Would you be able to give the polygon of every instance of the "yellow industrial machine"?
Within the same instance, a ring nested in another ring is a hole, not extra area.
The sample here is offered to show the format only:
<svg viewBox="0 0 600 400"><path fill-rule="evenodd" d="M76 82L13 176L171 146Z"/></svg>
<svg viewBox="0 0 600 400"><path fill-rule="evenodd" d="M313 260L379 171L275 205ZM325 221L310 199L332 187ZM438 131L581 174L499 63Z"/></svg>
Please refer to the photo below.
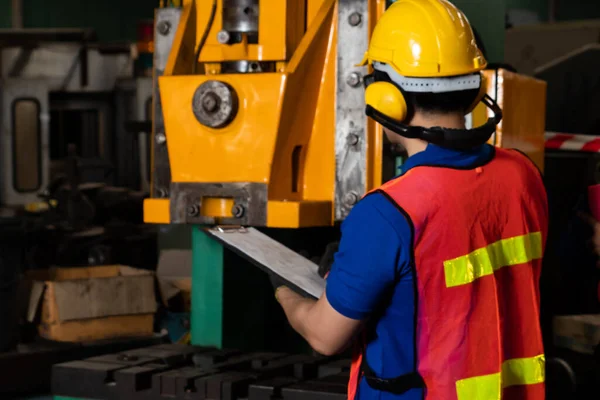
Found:
<svg viewBox="0 0 600 400"><path fill-rule="evenodd" d="M386 6L383 0L359 1L309 0L218 0L213 14L211 1L184 1L163 76L158 79L170 169L170 182L154 182L154 192L164 196L146 202L146 221L161 223L232 223L246 225L293 228L311 226L328 226L343 218L365 192L381 183L382 136L378 128L365 117L362 82L366 69L353 66L363 57L374 22ZM158 157L154 164L165 162Z"/></svg>
<svg viewBox="0 0 600 400"><path fill-rule="evenodd" d="M153 197L145 203L145 221L152 223L229 224L291 228L331 225L343 219L355 203L369 190L381 184L383 139L380 128L364 116L364 91L361 78L369 71L354 65L362 59L374 24L385 8L385 0L229 0L201 1L187 0L178 8L159 8L156 18L155 68L158 76L154 102L154 161ZM543 83L523 78L518 84L527 89L501 103L504 108L504 122L521 128L518 134L529 139L523 142L535 146L522 150L542 155L545 87ZM518 107L511 108L511 101L537 105L535 114L520 115ZM503 79L490 79L489 94L498 100L498 89L506 85ZM472 123L477 124L487 119L482 106L473 113ZM507 72L489 71L489 75L505 77ZM511 133L504 128L502 135L505 144ZM495 144L502 145L498 135Z"/></svg>

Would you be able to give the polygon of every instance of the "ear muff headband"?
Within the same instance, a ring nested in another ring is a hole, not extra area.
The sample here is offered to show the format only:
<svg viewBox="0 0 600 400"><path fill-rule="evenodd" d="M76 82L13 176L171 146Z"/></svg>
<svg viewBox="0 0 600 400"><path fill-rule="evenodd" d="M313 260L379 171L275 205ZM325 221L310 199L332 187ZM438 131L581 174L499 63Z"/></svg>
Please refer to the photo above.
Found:
<svg viewBox="0 0 600 400"><path fill-rule="evenodd" d="M466 149L478 146L487 142L496 129L496 127L502 118L502 112L499 106L492 98L485 94L481 101L494 112L494 116L490 117L486 123L479 127L471 129L453 129L438 127L425 128L423 127L409 126L382 113L370 105L366 106L366 115L368 116L386 128L404 137L424 140L430 143L444 147L458 149Z"/></svg>
<svg viewBox="0 0 600 400"><path fill-rule="evenodd" d="M467 114L471 113L475 108L482 100L485 96L487 91L487 80L486 76L482 73L480 71L481 81L479 91L474 102L467 108L466 113Z"/></svg>
<svg viewBox="0 0 600 400"><path fill-rule="evenodd" d="M402 90L391 81L387 74L376 71L364 77L365 91L366 115L393 132L405 137L421 139L440 146L458 149L468 149L486 143L495 131L498 124L502 118L502 111L498 105L486 92L487 86L485 76L481 74L481 83L479 92L475 100L466 113L470 113L481 101L495 113L484 125L477 128L469 129L454 129L438 127L427 128L411 126L402 123L408 112L408 107Z"/></svg>

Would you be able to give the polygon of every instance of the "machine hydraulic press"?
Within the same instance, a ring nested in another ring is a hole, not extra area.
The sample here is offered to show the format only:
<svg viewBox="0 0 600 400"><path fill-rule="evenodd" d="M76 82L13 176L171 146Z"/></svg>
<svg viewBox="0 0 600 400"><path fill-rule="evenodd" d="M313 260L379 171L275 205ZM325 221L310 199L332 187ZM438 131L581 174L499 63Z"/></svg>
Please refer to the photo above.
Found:
<svg viewBox="0 0 600 400"><path fill-rule="evenodd" d="M159 98L164 124L166 154L155 159L154 199L147 203L147 221L164 223L229 224L291 228L330 225L342 219L366 191L380 185L382 137L364 115L362 80L365 69L354 66L366 50L369 35L378 15L384 10L385 1L287 0L223 0L215 2L184 2L182 10L168 9L158 10L157 26L172 29L173 41L161 76L158 80Z"/></svg>

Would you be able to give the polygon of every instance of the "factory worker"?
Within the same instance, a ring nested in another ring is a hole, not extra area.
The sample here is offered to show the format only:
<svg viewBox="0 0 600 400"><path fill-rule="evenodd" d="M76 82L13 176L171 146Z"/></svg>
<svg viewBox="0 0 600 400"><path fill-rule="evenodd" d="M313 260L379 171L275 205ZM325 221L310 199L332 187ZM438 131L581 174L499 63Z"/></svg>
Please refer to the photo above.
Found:
<svg viewBox="0 0 600 400"><path fill-rule="evenodd" d="M539 171L527 157L515 150L495 148L486 144L502 117L496 102L484 95L486 84L481 72L487 64L464 14L446 0L399 0L388 8L376 25L363 64L372 66L374 72L365 78L366 114L383 126L389 141L404 148L409 156L398 176L367 195L356 205L342 225L342 237L327 280L326 291L318 301L308 299L281 285L275 293L292 327L304 337L317 352L330 356L356 344L348 392L349 399L417 399L454 400L545 399L545 359L540 326L539 283L548 222L546 194ZM465 129L465 116L481 101L493 112L487 123L475 129Z"/></svg>

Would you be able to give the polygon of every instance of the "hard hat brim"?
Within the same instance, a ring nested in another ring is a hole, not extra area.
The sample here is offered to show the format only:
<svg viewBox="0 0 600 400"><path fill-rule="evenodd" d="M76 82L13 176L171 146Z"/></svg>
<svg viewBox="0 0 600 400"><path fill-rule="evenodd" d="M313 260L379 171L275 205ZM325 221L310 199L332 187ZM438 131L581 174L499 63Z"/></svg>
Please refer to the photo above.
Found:
<svg viewBox="0 0 600 400"><path fill-rule="evenodd" d="M370 64L369 61L368 52L369 51L365 52L363 58L361 62L357 64L355 64L355 67L362 67L367 65Z"/></svg>

